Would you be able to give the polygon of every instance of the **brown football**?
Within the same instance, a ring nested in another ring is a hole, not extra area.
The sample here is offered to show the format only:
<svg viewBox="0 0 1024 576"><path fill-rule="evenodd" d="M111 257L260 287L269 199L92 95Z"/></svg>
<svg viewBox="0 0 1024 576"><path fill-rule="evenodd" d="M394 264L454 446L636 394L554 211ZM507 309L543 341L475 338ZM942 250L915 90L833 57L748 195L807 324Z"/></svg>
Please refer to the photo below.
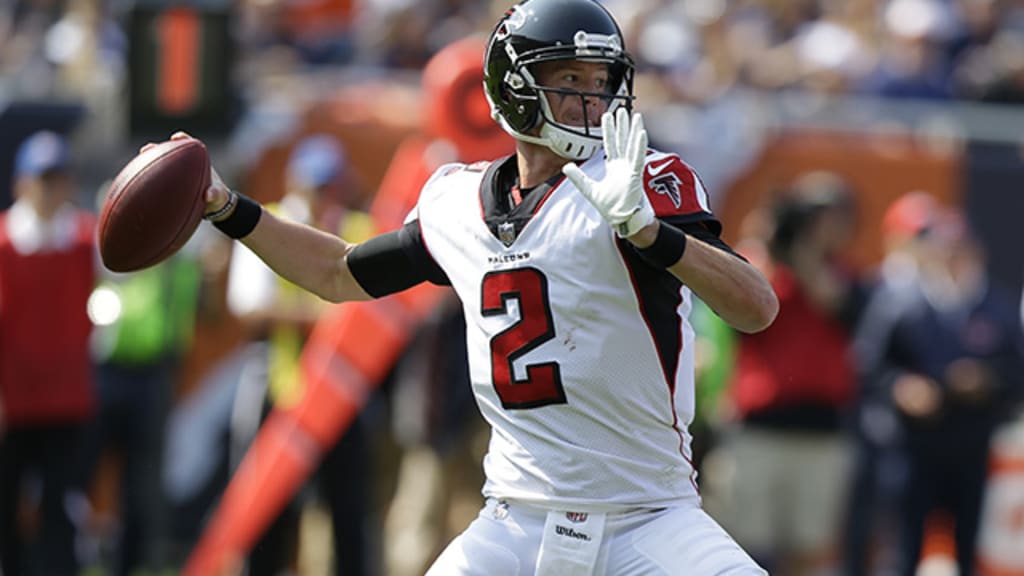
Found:
<svg viewBox="0 0 1024 576"><path fill-rule="evenodd" d="M178 251L190 238L199 224L205 209L204 192L210 185L210 161L205 145L198 139L183 139L161 142L134 157L118 174L109 188L101 210L98 232L101 257L105 266L115 272L137 271L157 264Z"/></svg>

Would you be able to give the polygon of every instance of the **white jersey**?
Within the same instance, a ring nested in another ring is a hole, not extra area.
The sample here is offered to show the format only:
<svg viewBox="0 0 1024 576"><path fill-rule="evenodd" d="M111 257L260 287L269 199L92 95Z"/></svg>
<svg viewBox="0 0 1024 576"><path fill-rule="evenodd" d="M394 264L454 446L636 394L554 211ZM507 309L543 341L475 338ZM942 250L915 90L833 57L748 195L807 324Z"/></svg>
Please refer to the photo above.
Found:
<svg viewBox="0 0 1024 576"><path fill-rule="evenodd" d="M643 263L627 242L618 238L596 209L563 177L535 205L518 234L511 223L485 222L489 178L497 167L450 165L439 170L425 186L411 219L418 219L424 244L463 302L466 320L470 375L477 403L493 430L485 463L484 496L583 511L662 506L698 498L687 429L694 412L693 331L688 321L691 304L690 290L670 274ZM676 155L651 152L646 160L645 187L658 216L712 221L705 191L694 174ZM580 167L593 179L604 177L604 158L600 153Z"/></svg>

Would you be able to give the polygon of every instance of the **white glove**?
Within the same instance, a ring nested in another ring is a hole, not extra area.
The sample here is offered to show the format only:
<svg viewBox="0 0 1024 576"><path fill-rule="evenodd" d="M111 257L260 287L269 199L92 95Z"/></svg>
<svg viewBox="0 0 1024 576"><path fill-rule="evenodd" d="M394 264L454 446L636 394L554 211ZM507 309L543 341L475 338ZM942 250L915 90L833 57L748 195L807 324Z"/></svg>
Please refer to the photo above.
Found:
<svg viewBox="0 0 1024 576"><path fill-rule="evenodd" d="M602 115L602 133L607 160L605 176L602 180L596 181L587 176L576 164L569 162L561 170L576 187L597 209L620 237L629 237L654 221L655 214L643 189L643 172L647 149L647 135L640 113L633 113L631 123L629 113L623 108L619 108L615 117L608 111Z"/></svg>

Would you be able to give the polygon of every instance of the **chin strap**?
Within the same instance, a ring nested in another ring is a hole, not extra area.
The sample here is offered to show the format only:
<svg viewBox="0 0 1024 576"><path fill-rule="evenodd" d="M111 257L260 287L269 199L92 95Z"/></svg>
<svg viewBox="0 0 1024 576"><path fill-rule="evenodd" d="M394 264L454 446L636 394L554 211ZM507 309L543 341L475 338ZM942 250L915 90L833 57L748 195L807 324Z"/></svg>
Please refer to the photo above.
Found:
<svg viewBox="0 0 1024 576"><path fill-rule="evenodd" d="M572 134L556 127L549 122L545 121L540 130L540 136L534 136L518 131L511 127L496 110L492 116L502 127L505 131L518 140L546 147L553 151L561 157L570 160L587 160L602 147L600 140Z"/></svg>
<svg viewBox="0 0 1024 576"><path fill-rule="evenodd" d="M545 123L541 130L542 139L546 141L546 146L560 156L570 160L583 160L589 158L601 148L601 142L596 138L589 138L568 133L556 127L549 123Z"/></svg>

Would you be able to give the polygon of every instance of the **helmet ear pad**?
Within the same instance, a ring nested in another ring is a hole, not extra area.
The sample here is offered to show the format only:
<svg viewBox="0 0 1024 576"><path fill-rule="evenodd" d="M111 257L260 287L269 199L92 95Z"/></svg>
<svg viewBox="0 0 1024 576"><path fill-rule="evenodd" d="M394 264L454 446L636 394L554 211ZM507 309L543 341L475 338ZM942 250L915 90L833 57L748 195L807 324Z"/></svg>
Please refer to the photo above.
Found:
<svg viewBox="0 0 1024 576"><path fill-rule="evenodd" d="M530 71L524 67L521 71L510 70L502 84L502 90L507 97L510 105L515 107L517 113L508 119L511 126L519 132L528 132L540 126L544 119L543 110L544 104L541 99L546 97L543 93L533 88L535 84L535 79Z"/></svg>
<svg viewBox="0 0 1024 576"><path fill-rule="evenodd" d="M524 77L513 61L513 39L505 40L497 30L488 44L485 56L485 74L484 83L485 93L491 106L491 115L494 120L516 132L526 132L538 126L542 120L539 99L541 95L531 87L530 79Z"/></svg>

